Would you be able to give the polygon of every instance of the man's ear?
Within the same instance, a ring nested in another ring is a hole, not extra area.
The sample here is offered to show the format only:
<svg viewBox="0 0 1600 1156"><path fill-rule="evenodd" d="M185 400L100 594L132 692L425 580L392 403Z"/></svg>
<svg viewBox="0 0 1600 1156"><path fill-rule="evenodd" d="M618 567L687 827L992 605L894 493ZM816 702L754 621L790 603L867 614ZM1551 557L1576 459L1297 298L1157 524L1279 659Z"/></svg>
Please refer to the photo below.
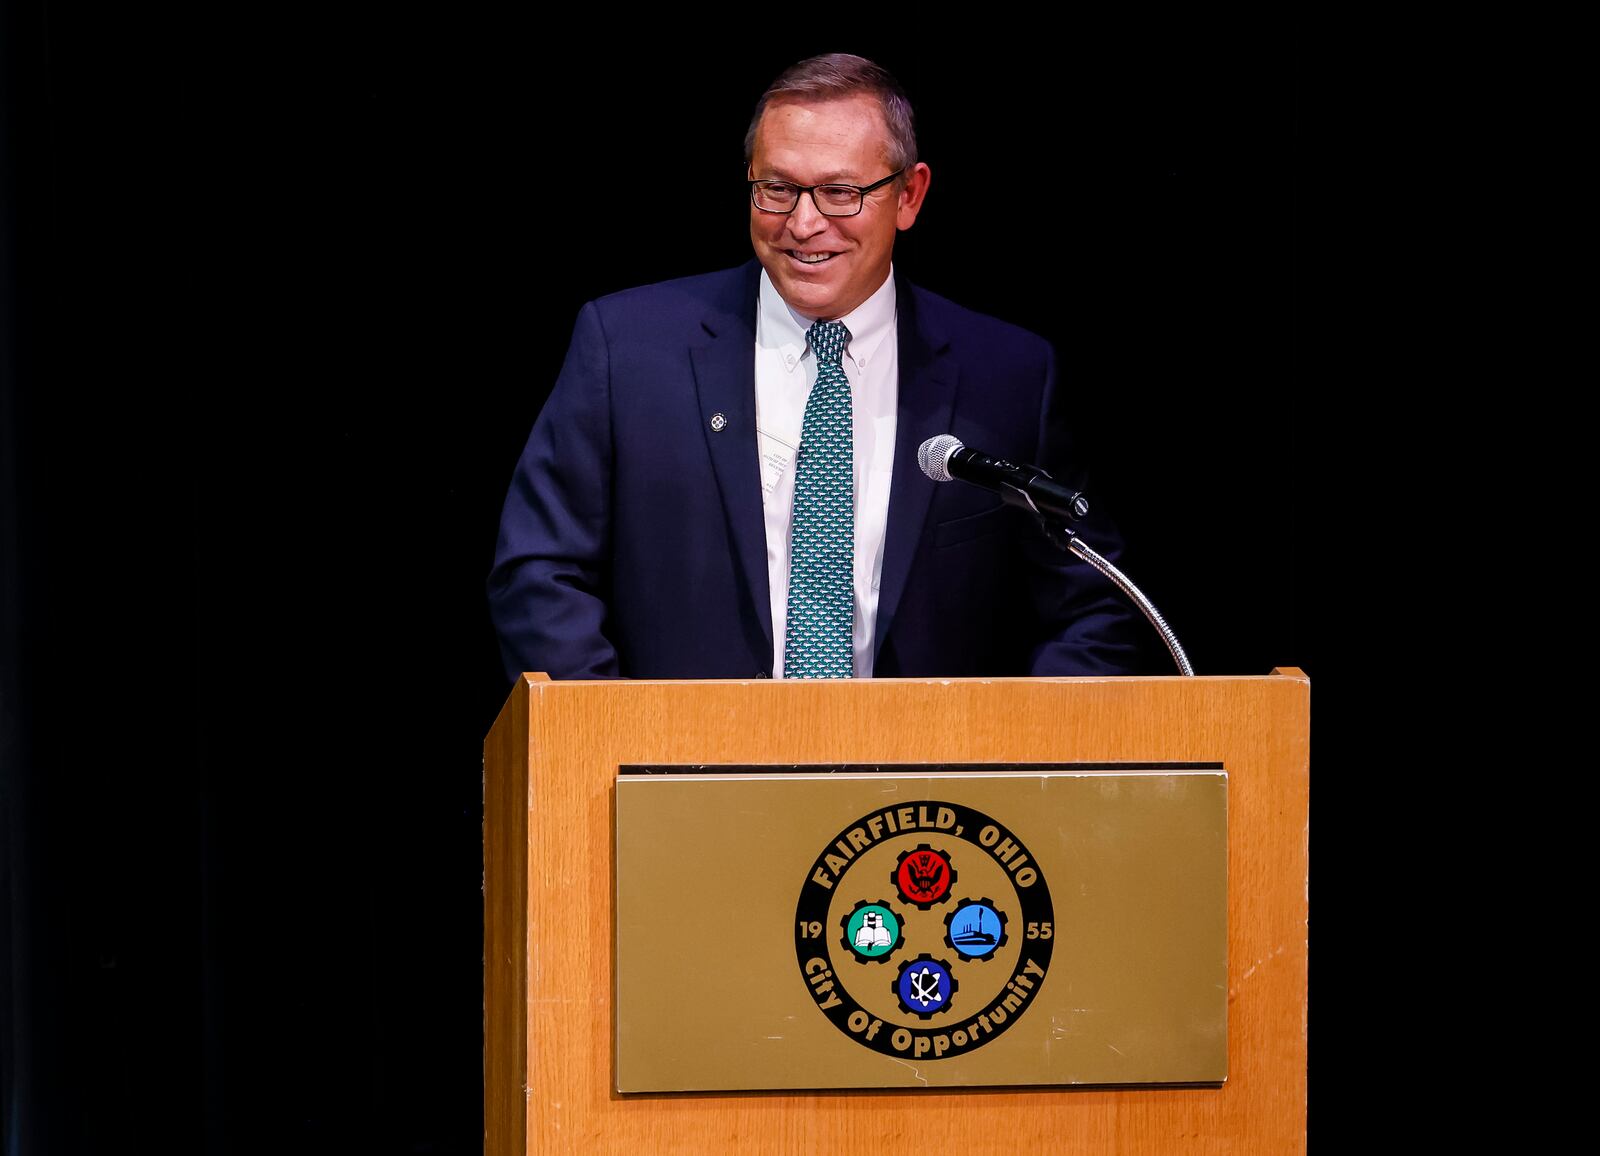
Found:
<svg viewBox="0 0 1600 1156"><path fill-rule="evenodd" d="M897 209L896 225L898 230L909 229L916 219L928 190L931 179L931 170L926 163L919 162L906 173L899 194Z"/></svg>

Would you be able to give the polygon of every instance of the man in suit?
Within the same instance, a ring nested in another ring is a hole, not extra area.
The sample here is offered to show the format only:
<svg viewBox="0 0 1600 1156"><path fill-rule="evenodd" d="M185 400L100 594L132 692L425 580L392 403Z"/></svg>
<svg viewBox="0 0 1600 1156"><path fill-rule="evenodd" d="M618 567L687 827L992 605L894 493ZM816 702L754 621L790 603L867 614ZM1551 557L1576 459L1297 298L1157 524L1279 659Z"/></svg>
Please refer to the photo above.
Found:
<svg viewBox="0 0 1600 1156"><path fill-rule="evenodd" d="M995 455L1063 467L1054 351L1041 338L928 293L893 275L894 237L914 223L930 187L930 168L917 160L911 107L890 74L860 57L826 56L793 65L762 96L746 140L754 262L737 269L626 291L590 303L581 311L563 369L519 462L505 506L488 594L508 674L540 669L558 678L842 677L1129 673L1136 660L1132 615L1113 586L1085 564L1054 549L1026 516L973 486L934 484L918 470L917 446L946 432ZM1083 531L1098 551L1116 559L1116 532L1104 521Z"/></svg>

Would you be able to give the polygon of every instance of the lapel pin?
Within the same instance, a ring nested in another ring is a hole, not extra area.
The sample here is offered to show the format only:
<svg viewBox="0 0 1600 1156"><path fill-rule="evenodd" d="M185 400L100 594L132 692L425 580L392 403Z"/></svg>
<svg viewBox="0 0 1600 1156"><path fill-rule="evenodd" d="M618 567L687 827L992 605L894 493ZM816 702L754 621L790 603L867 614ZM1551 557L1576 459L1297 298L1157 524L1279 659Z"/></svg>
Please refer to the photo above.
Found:
<svg viewBox="0 0 1600 1156"><path fill-rule="evenodd" d="M721 432L727 427L727 419L723 413L718 412L713 414L710 420L710 428L715 432Z"/></svg>

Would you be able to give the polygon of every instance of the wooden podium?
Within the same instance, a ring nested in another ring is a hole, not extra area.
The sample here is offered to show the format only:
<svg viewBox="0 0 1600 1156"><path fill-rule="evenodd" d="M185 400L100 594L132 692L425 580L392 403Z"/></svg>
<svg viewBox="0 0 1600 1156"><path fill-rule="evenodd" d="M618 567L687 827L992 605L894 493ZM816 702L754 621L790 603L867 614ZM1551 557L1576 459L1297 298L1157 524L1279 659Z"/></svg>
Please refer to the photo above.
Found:
<svg viewBox="0 0 1600 1156"><path fill-rule="evenodd" d="M484 744L485 1151L493 1156L536 1151L649 1152L841 1152L867 1148L902 1152L1295 1153L1305 1149L1306 1062L1309 682L1299 670L1285 668L1265 677L661 682L554 682L534 673L518 681ZM1221 1084L1191 1085L621 1094L615 1090L614 845L618 768L627 765L832 764L1218 764L1226 769L1226 1079Z"/></svg>

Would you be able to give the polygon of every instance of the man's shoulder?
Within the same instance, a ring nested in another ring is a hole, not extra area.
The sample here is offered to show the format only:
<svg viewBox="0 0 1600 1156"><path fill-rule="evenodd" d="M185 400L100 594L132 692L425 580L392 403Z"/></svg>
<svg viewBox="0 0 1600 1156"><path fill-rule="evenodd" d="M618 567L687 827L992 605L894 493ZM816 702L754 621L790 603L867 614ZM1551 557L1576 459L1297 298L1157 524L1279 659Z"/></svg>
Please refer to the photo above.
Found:
<svg viewBox="0 0 1600 1156"><path fill-rule="evenodd" d="M898 283L902 296L909 298L917 326L931 343L949 342L952 346L990 356L1007 354L1030 359L1050 356L1050 344L1044 337L1019 325L959 304L939 294L906 281Z"/></svg>
<svg viewBox="0 0 1600 1156"><path fill-rule="evenodd" d="M709 321L721 316L753 316L759 266L753 260L737 267L634 287L603 296L590 303L599 313L603 323L668 328L690 322Z"/></svg>

